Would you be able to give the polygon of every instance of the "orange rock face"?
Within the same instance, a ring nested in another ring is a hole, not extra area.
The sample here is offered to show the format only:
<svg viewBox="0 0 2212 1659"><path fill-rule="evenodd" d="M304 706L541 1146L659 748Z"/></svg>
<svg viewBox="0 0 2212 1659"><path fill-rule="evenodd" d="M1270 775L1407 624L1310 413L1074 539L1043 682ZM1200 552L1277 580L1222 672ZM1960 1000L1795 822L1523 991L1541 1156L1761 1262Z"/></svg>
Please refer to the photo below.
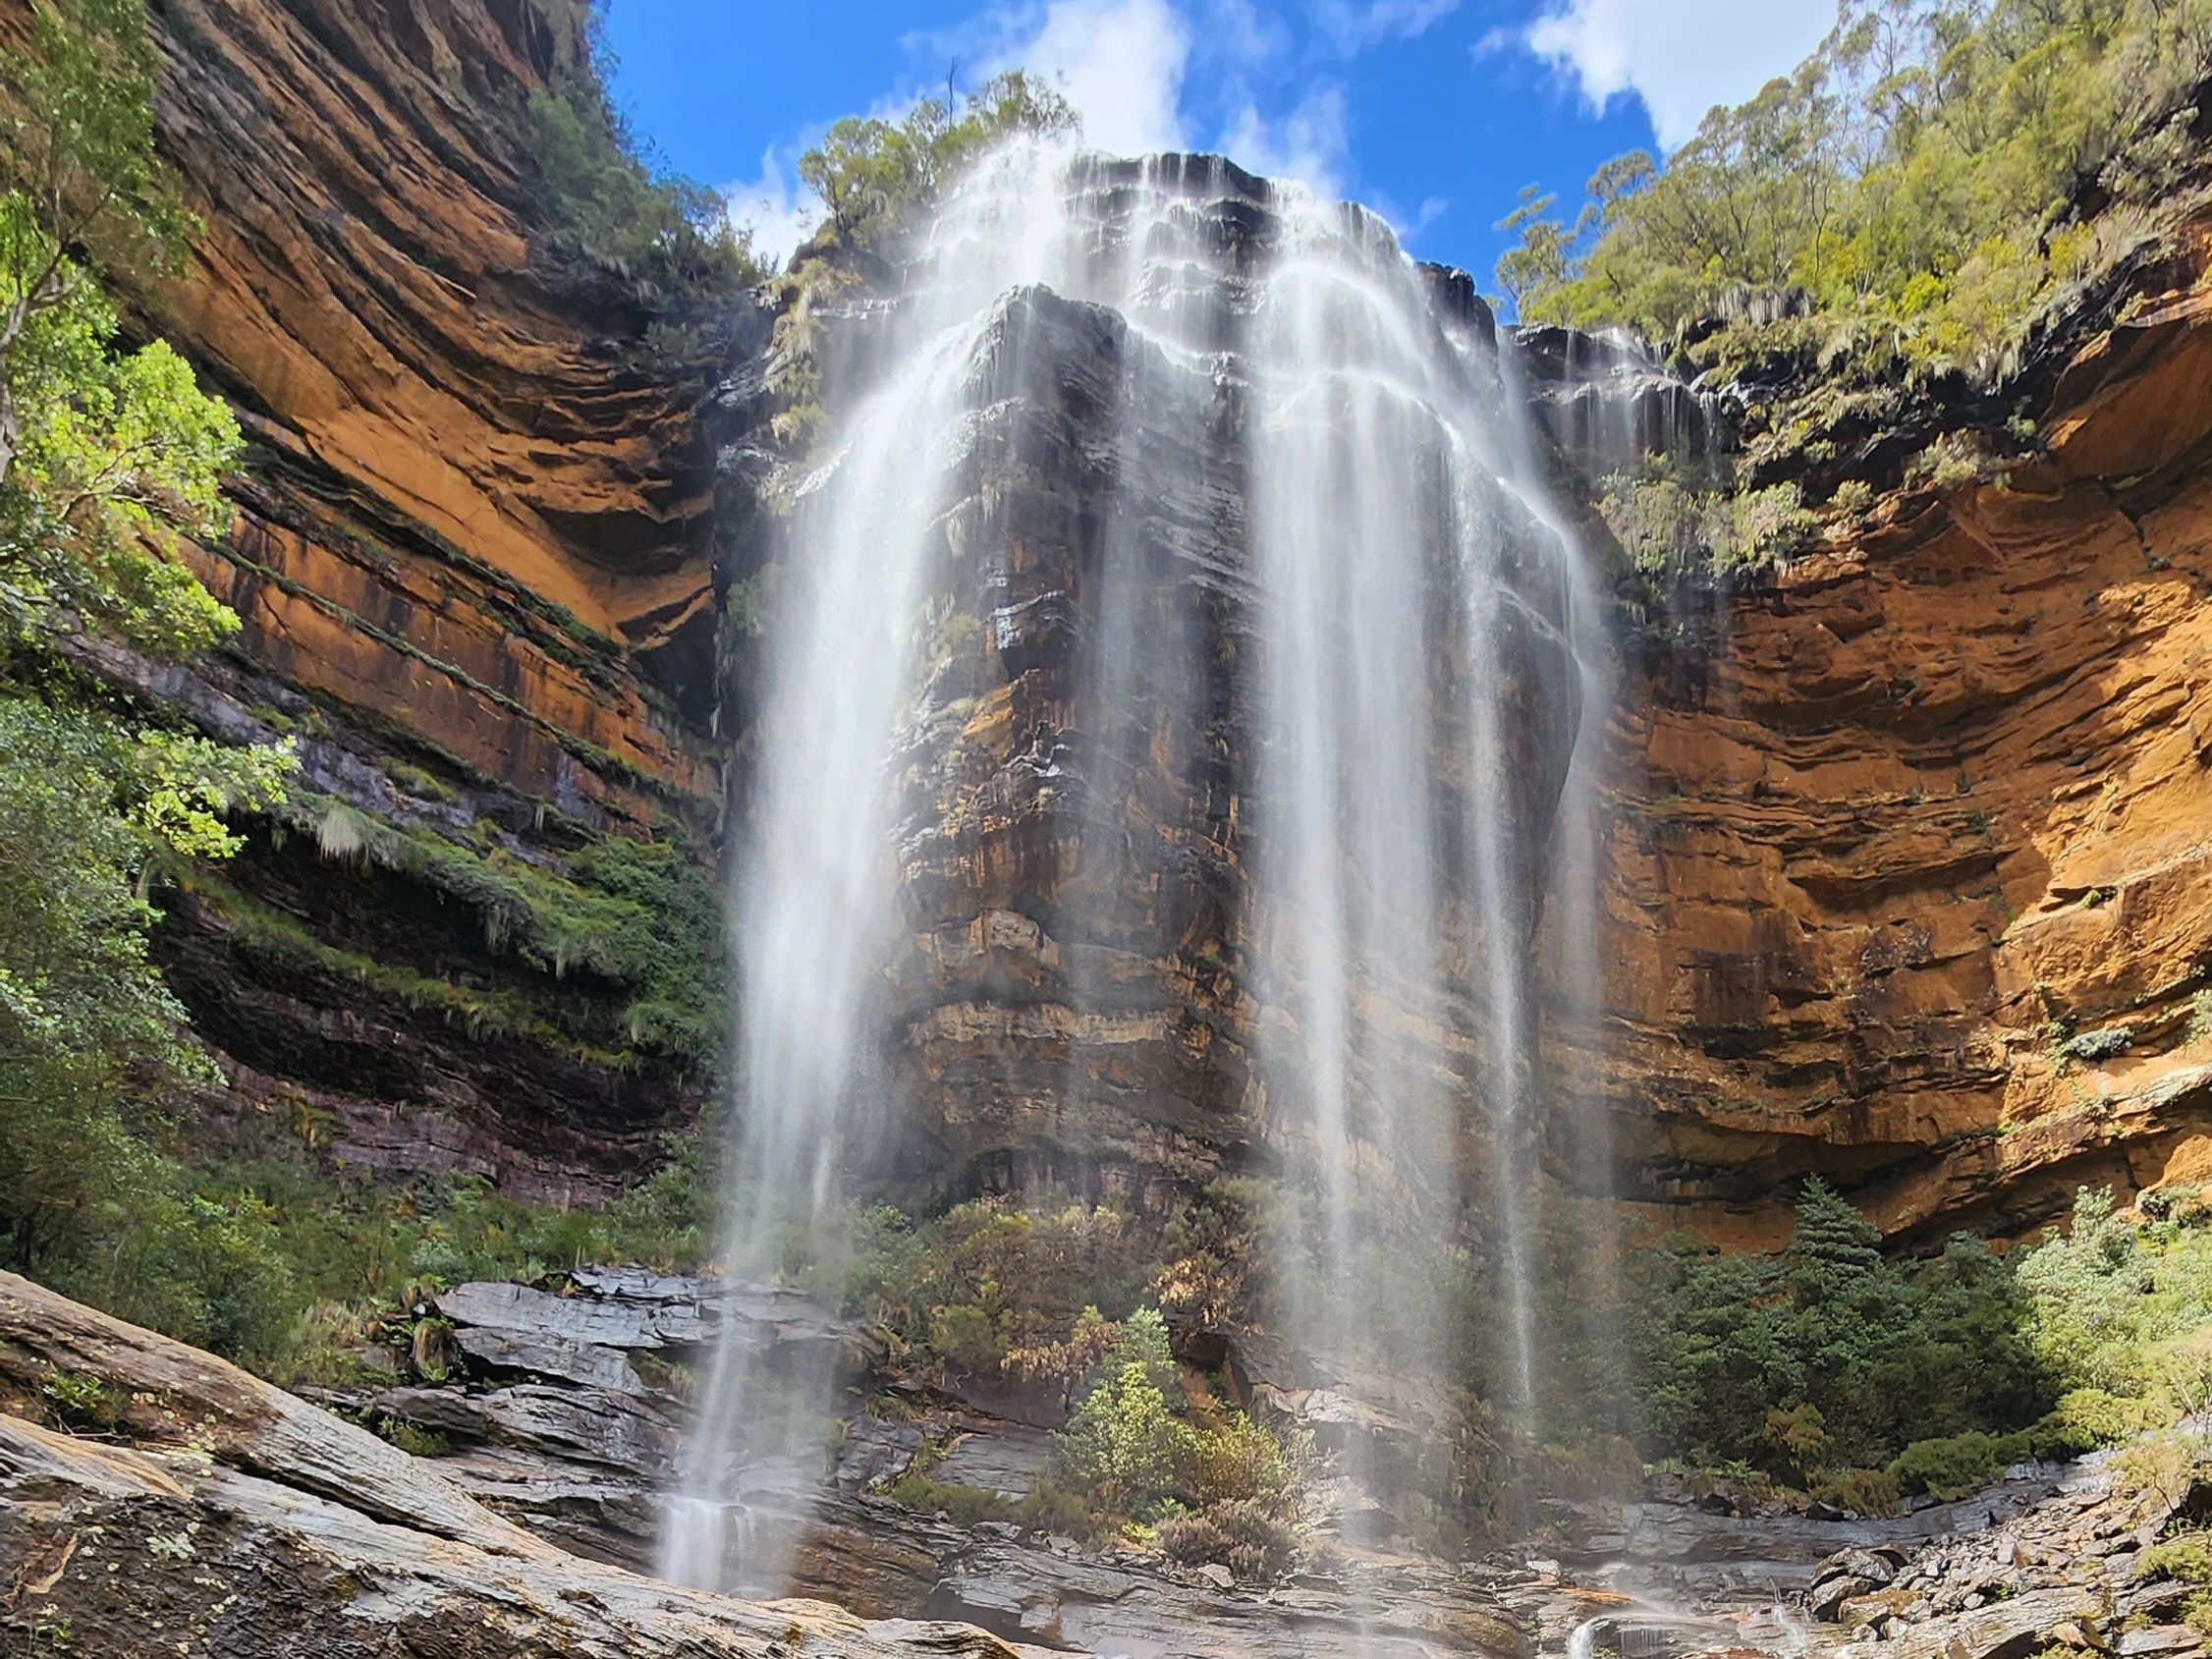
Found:
<svg viewBox="0 0 2212 1659"><path fill-rule="evenodd" d="M414 729L498 780L546 800L587 799L631 817L650 814L637 781L703 802L720 795L715 746L674 713L679 696L704 712L712 693L675 669L712 655L704 477L686 391L645 359L622 294L558 271L532 240L513 113L575 44L556 40L533 6L179 0L154 10L167 62L157 109L161 146L205 221L185 272L155 297L152 319L239 408L253 447L233 540L201 573L247 623L246 650L270 671Z"/></svg>
<svg viewBox="0 0 2212 1659"><path fill-rule="evenodd" d="M138 331L166 335L236 409L249 442L227 541L193 554L198 573L244 621L232 651L136 684L234 739L296 738L309 815L333 800L466 859L497 856L557 876L593 834L681 828L703 860L723 802L723 746L715 737L712 466L697 420L715 346L656 353L635 290L550 244L526 146L527 105L579 63L583 8L526 0L156 0L148 11L164 59L155 108L157 142L200 221L182 271L133 300ZM331 1157L375 1170L478 1174L514 1195L562 1206L604 1200L701 1106L706 1070L627 1038L622 1013L640 988L529 958L464 897L301 841L297 822L168 896L154 954L234 1084L210 1108L216 1126L328 1123ZM487 997L510 1012L487 1023L461 1013Z"/></svg>
<svg viewBox="0 0 2212 1659"><path fill-rule="evenodd" d="M1596 958L1607 1042L1553 1058L1605 1114L1622 1187L1657 1214L1749 1242L1780 1236L1782 1185L1815 1169L1843 1183L1893 1236L2034 1226L2086 1181L2129 1189L2212 1174L2212 301L2190 272L2066 368L2039 422L2048 453L2005 481L1899 494L1778 578L1714 601L1696 650L1650 647L1630 664L1609 728L1611 829ZM206 223L186 270L143 308L240 409L253 446L233 536L201 573L240 613L253 669L443 751L495 786L601 825L708 814L723 793L713 708L709 470L693 418L698 394L645 356L624 293L561 268L535 238L513 112L572 50L525 0L159 0L161 144ZM1139 707L1110 733L1055 676L1054 601L1080 586L1013 536L957 609L993 629L963 710L917 756L900 860L913 942L894 969L897 1045L933 1143L925 1162L984 1183L1102 1164L1193 1182L1249 1134L1246 1010L1235 983L1242 879L1227 714L1184 726ZM483 1106L483 1071L370 1011L364 1023L420 1077L455 1077L450 1156L558 1186L624 1134L681 1113L670 1095L643 1111L613 1078L547 1084L583 1104L540 1146L525 1132L537 1101ZM429 1100L415 1081L347 1098L364 1125ZM1063 747L1100 775L1095 810L1057 774ZM1113 828L1132 865L1084 869L1079 850ZM355 1018L307 997L301 1024Z"/></svg>
<svg viewBox="0 0 2212 1659"><path fill-rule="evenodd" d="M1839 1181L1892 1236L1929 1239L1962 1224L2014 1232L2059 1212L2081 1183L2132 1190L2212 1172L2212 297L2185 280L2066 367L2040 424L2048 451L2002 481L1902 493L1771 581L1715 603L1702 653L1651 655L1631 668L1610 729L1614 821L1601 922L1605 1059L1566 1059L1607 1110L1623 1185L1658 1216L1744 1242L1773 1242L1788 1230L1777 1184L1812 1170Z"/></svg>

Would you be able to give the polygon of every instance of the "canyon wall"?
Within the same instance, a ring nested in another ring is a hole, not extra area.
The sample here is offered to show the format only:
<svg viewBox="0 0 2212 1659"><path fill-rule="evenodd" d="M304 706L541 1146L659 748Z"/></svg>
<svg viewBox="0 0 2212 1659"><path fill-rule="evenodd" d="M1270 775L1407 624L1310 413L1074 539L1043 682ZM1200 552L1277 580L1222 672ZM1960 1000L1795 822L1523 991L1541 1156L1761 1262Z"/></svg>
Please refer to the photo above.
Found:
<svg viewBox="0 0 2212 1659"><path fill-rule="evenodd" d="M1719 591L1687 592L1630 650L1608 735L1613 825L1603 906L1605 1054L1578 1083L1605 1107L1621 1187L1664 1225L1687 1219L1715 1236L1772 1243L1786 1234L1785 1183L1813 1171L1839 1185L1893 1238L1930 1242L1961 1226L2017 1234L2064 1210L2081 1183L2134 1190L2212 1176L2212 298L2203 287L2209 228L2197 225L2145 279L2115 325L2046 367L2037 455L1996 478L1896 489L1783 571Z"/></svg>
<svg viewBox="0 0 2212 1659"><path fill-rule="evenodd" d="M2040 457L2000 481L1897 490L1787 570L1628 624L1604 771L1612 827L1602 895L1603 1050L1552 1053L1552 1072L1603 1108L1620 1187L1654 1215L1744 1240L1777 1238L1789 1182L1821 1171L1901 1240L2039 1223L2083 1180L2134 1188L2212 1172L2212 1055L2195 1003L2212 947L2206 541L2212 537L2212 314L2190 254L2051 383ZM189 676L109 665L235 737L294 736L312 795L504 868L559 869L595 836L681 832L703 872L717 842L731 726L718 738L717 584L761 556L751 473L717 470L701 422L715 373L654 348L634 292L551 247L514 113L580 52L580 17L526 0L158 0L161 145L206 223L182 275L139 298L138 327L169 334L239 410L250 441L234 533L200 568L246 624L235 646ZM915 734L900 851L912 938L896 968L897 1050L923 1102L922 1179L968 1191L1052 1180L1135 1194L1156 1179L1187 1188L1244 1156L1250 1013L1240 984L1240 711L1202 699L1180 715L1139 685L1111 732L1072 700L1112 485L1092 429L1113 344L1069 337L989 478L945 630L936 722ZM468 896L308 827L257 842L217 892L179 893L159 952L238 1086L225 1110L318 1122L345 1156L381 1169L471 1169L528 1195L596 1200L701 1105L700 1075L620 1035L627 989L505 951ZM1233 651L1220 458L1192 454L1176 499L1132 506L1133 548L1174 598L1193 673ZM751 302L729 319L731 445L765 409ZM1024 326L1079 333L1091 320L1039 310Z"/></svg>
<svg viewBox="0 0 2212 1659"><path fill-rule="evenodd" d="M150 12L164 61L156 108L158 144L203 223L182 272L137 297L138 328L167 334L237 410L249 442L230 538L198 555L198 572L244 622L234 645L194 674L148 685L233 737L293 737L312 800L345 804L423 857L344 857L359 836L257 837L214 896L190 888L175 901L158 949L198 1028L225 1054L236 1087L226 1108L323 1121L340 1155L374 1167L467 1169L532 1197L592 1199L656 1148L656 1133L696 1114L700 1078L638 1051L618 1029L625 989L500 948L499 925L460 879L424 884L418 864L554 872L597 836L676 833L705 861L722 803L721 746L716 742L710 467L693 415L705 390L699 361L657 347L632 288L553 247L532 191L522 114L581 61L583 8L513 0L462 4L156 0Z"/></svg>

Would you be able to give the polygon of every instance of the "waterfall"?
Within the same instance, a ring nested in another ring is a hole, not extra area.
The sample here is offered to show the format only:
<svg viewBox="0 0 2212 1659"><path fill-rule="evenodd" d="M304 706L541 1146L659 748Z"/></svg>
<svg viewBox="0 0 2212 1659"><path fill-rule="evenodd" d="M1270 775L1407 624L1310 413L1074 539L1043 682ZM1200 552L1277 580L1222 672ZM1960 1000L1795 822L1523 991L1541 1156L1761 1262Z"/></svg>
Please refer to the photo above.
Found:
<svg viewBox="0 0 2212 1659"><path fill-rule="evenodd" d="M1053 887L1059 1000L1022 1015L1060 1042L1049 1101L1007 1074L969 1078L966 1116L1105 1113L1130 968L1237 881L1217 924L1244 941L1231 995L1255 1064L1235 1108L1282 1198L1268 1238L1304 1417L1336 1435L1346 1527L1435 1475L1430 1449L1451 1439L1460 1276L1485 1251L1500 1266L1510 1405L1525 1412L1533 1393L1528 1194L1533 1169L1529 947L1583 695L1574 549L1542 514L1519 414L1478 302L1407 259L1381 220L1202 157L1122 162L1023 141L985 158L916 241L896 301L855 303L824 357L825 402L844 413L793 478L751 803L733 863L739 999L725 1272L836 1301L849 1170L896 1165L913 1105L889 1051L890 989L915 970L915 873L946 812L921 780L968 711L955 616L986 588L985 646L1003 702L1020 681L1041 712L993 784L995 810L1068 815L1005 882ZM725 1311L663 1535L663 1573L706 1586L780 1593L816 1494L839 1383L834 1344L784 1341L771 1296ZM1196 824L1172 822L1175 801L1144 805L1151 841L1128 833L1139 760L1162 754ZM1066 576L1028 592L1047 543ZM1003 927L1036 936L1044 924L1008 912Z"/></svg>
<svg viewBox="0 0 2212 1659"><path fill-rule="evenodd" d="M1452 320L1383 227L1359 211L1292 198L1250 354L1254 391L1252 553L1263 620L1268 745L1253 784L1262 803L1254 868L1262 932L1262 1067L1286 1169L1317 1172L1319 1225L1305 1228L1306 1256L1287 1287L1310 1381L1343 1430L1348 1506L1403 1521L1391 1488L1442 1480L1427 1459L1454 1426L1444 1391L1464 1314L1454 1264L1468 1199L1487 1214L1501 1308L1504 1404L1524 1415L1533 1404L1529 1005L1525 957L1540 886L1545 828L1578 723L1581 678L1569 643L1572 551L1509 482L1521 442L1487 341Z"/></svg>

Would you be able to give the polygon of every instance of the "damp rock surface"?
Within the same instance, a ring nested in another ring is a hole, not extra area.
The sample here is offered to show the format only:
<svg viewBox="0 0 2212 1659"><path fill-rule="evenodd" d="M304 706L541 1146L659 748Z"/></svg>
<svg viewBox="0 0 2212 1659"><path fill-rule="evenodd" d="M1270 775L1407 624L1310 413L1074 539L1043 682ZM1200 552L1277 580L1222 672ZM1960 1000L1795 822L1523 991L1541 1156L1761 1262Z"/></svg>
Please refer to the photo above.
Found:
<svg viewBox="0 0 2212 1659"><path fill-rule="evenodd" d="M675 1586L573 1555L481 1507L436 1469L372 1434L190 1348L106 1317L11 1275L0 1274L0 1559L12 1567L0 1621L12 1643L134 1659L215 1653L234 1659L363 1659L402 1653L526 1659L554 1652L606 1656L687 1654L712 1659L790 1654L870 1659L928 1654L1007 1655L1019 1650L976 1628L932 1622L865 1621L816 1601L750 1603ZM103 1425L75 1432L47 1421L45 1385L58 1373L100 1382Z"/></svg>
<svg viewBox="0 0 2212 1659"><path fill-rule="evenodd" d="M603 1505L613 1469L648 1492L666 1464L638 1442L577 1432L564 1446L548 1427L626 1397L585 1387L543 1388L575 1398L576 1416L537 1416L531 1448L487 1406L471 1418L463 1389L415 1390L403 1403L415 1422L441 1421L463 1446L446 1458L425 1460L194 1350L101 1315L13 1276L0 1274L0 1556L17 1567L0 1625L16 1640L66 1628L80 1650L131 1658L212 1652L243 1659L359 1659L401 1652L518 1659L553 1652L621 1655L1016 1655L1032 1649L1276 1656L1357 1654L1368 1637L1401 1638L1489 1659L1525 1659L1529 1638L1495 1587L1512 1575L1410 1563L1362 1565L1346 1580L1260 1589L1000 1524L964 1529L864 1496L833 1504L801 1555L802 1587L885 1616L857 1616L815 1598L754 1603L679 1587L565 1550L529 1524L566 1492L581 1512ZM98 1379L115 1411L98 1431L73 1432L52 1420L43 1385L56 1374ZM501 1501L502 1485L529 1496L509 1521L475 1500ZM536 1465L499 1464L528 1450ZM479 1397L513 1401L521 1386Z"/></svg>

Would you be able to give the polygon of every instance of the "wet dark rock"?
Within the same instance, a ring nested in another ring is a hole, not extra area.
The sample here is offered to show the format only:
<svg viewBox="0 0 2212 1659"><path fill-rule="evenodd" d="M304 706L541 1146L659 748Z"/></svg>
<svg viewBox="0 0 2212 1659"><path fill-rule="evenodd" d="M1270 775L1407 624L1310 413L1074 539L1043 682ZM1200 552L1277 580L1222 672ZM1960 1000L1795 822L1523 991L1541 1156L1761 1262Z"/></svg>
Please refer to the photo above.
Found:
<svg viewBox="0 0 2212 1659"><path fill-rule="evenodd" d="M1536 326L1511 330L1511 350L1529 406L1539 424L1592 485L1614 471L1632 471L1644 458L1661 456L1697 466L1707 465L1723 437L1721 406L1675 375L1639 339L1618 329L1595 334L1559 326Z"/></svg>
<svg viewBox="0 0 2212 1659"><path fill-rule="evenodd" d="M550 1340L530 1333L484 1327L461 1327L453 1333L452 1341L474 1369L495 1373L518 1372L556 1378L575 1383L626 1393L640 1392L643 1383L621 1350L590 1344Z"/></svg>
<svg viewBox="0 0 2212 1659"><path fill-rule="evenodd" d="M2091 1063L2115 1057L2125 1052L2131 1046L2132 1038L2130 1031L2126 1026L2108 1026L2079 1033L2064 1043L2060 1050L2064 1057L2080 1062Z"/></svg>
<svg viewBox="0 0 2212 1659"><path fill-rule="evenodd" d="M1050 1469L1056 1449L1049 1433L1026 1424L1003 1423L960 1434L931 1471L935 1479L995 1491L1012 1498L1026 1495Z"/></svg>
<svg viewBox="0 0 2212 1659"><path fill-rule="evenodd" d="M920 1426L909 1421L889 1421L863 1416L849 1421L835 1467L834 1484L841 1493L855 1493L886 1481L907 1468L923 1440Z"/></svg>
<svg viewBox="0 0 2212 1659"><path fill-rule="evenodd" d="M521 1384L484 1392L447 1386L393 1389L376 1395L368 1405L374 1413L471 1443L501 1445L537 1453L560 1462L634 1471L654 1482L666 1476L681 1439L679 1426L663 1407L647 1399L594 1387L568 1388L544 1384Z"/></svg>

